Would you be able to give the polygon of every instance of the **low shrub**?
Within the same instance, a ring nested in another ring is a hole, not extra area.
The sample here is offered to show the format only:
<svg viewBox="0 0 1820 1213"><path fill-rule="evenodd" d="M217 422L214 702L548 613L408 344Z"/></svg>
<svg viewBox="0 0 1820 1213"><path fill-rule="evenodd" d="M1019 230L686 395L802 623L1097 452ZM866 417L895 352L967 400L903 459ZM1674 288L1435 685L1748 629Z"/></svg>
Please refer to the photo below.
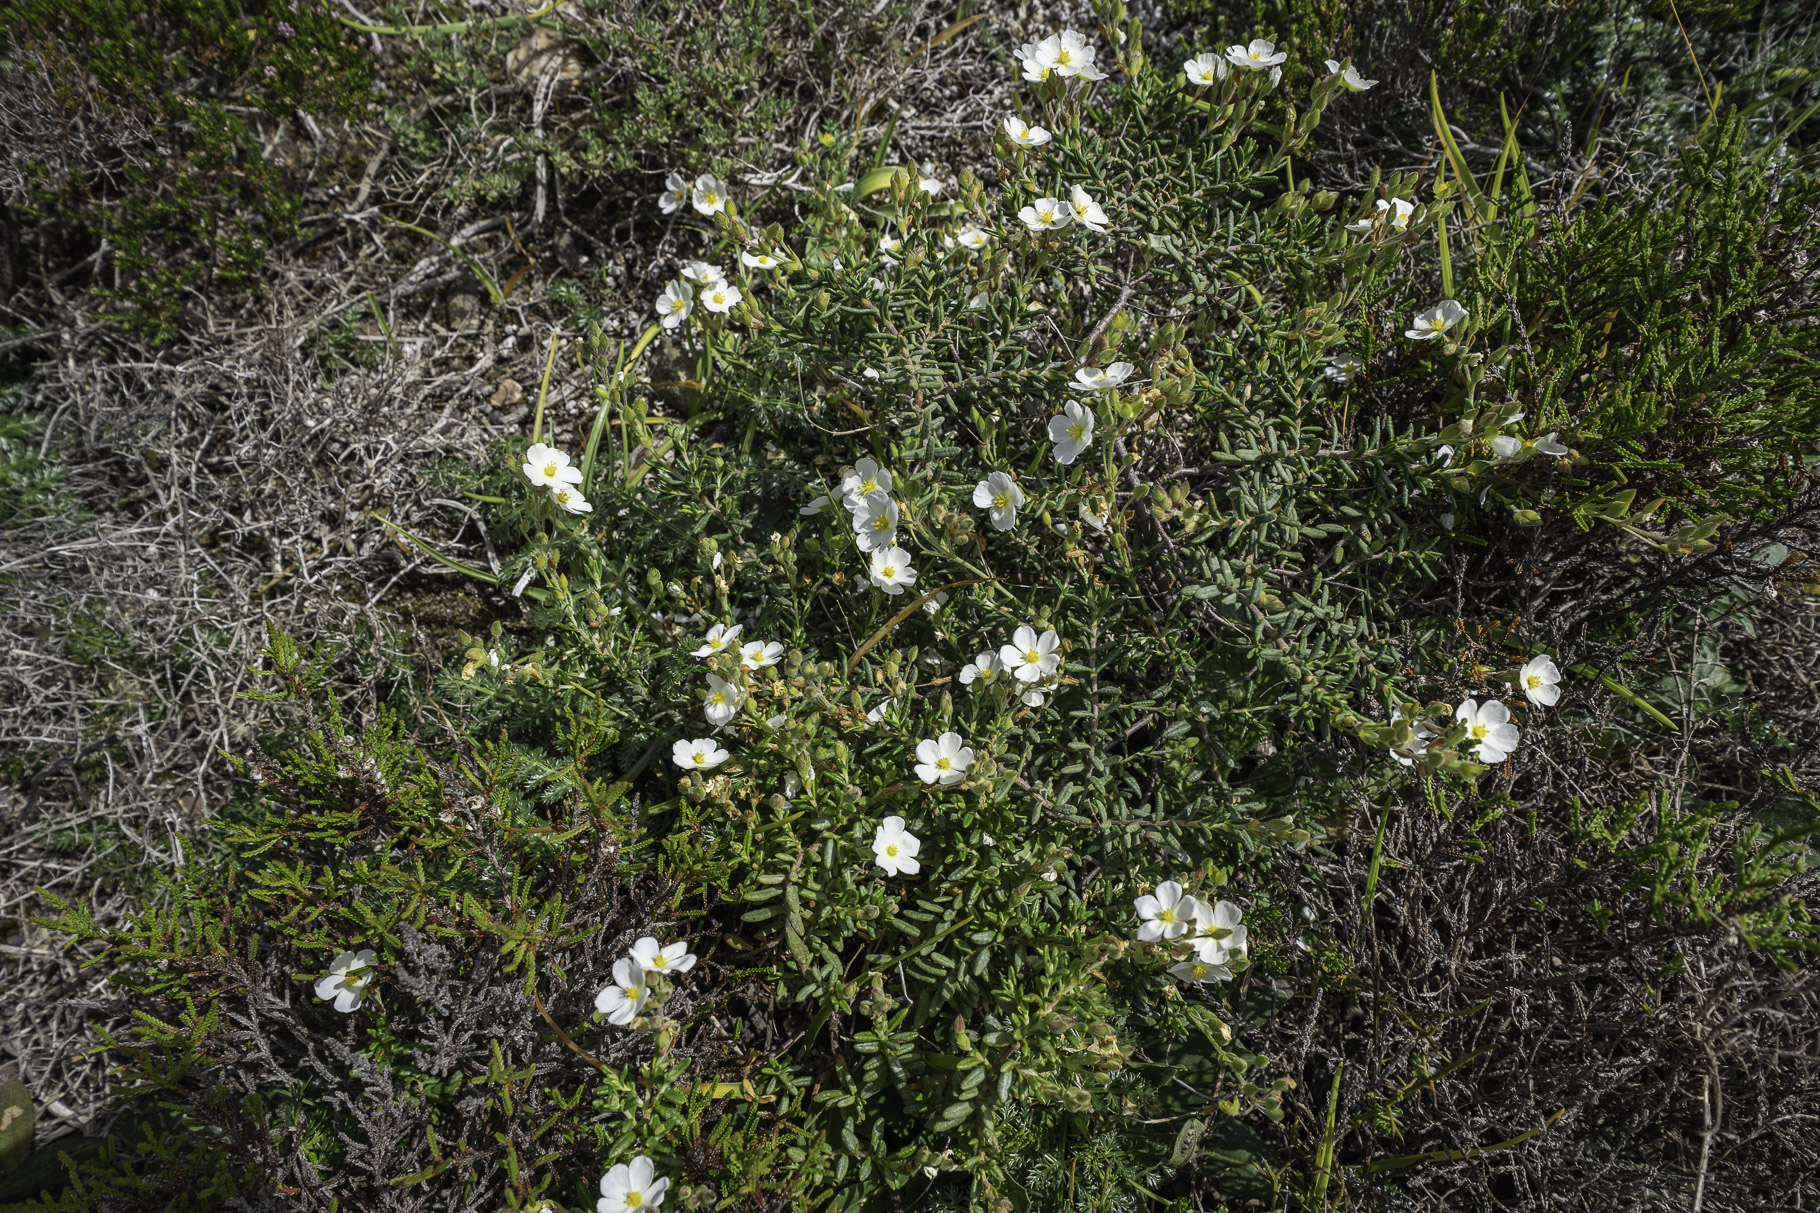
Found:
<svg viewBox="0 0 1820 1213"><path fill-rule="evenodd" d="M1813 401L1792 382L1806 339L1800 303L1745 324L1708 284L1778 292L1686 233L1686 217L1756 198L1754 240L1770 263L1812 217L1806 184L1763 193L1730 131L1689 161L1665 220L1535 195L1520 170L1393 178L1345 203L1292 174L1328 107L1369 105L1332 72L1290 92L1267 43L1232 52L1204 85L1146 59L1143 30L1108 3L1097 35L1029 47L1030 105L998 140L993 180L924 181L829 133L800 150L798 215L728 204L718 181L670 204L704 241L633 349L591 335L570 347L594 371L599 415L579 456L513 443L475 485L501 570L437 560L523 598L527 617L476 639L410 728L394 715L355 731L320 689L320 665L274 632L262 663L296 716L293 739L246 761L247 796L224 825L225 857L200 860L130 929L105 932L72 910L62 928L109 944L134 1016L108 1040L146 1110L140 1160L94 1164L62 1208L287 1192L320 1207L633 1207L629 1188L684 1208L1207 1208L1247 1201L1310 1209L1383 1171L1468 1157L1441 1149L1385 1163L1403 1080L1372 1075L1379 1114L1340 1118L1341 1081L1308 1093L1262 1048L1292 999L1310 998L1303 1054L1326 988L1366 996L1358 938L1310 919L1373 921L1402 821L1481 847L1563 746L1607 759L1670 718L1635 675L1662 673L1652 648L1687 636L1692 600L1763 590L1720 546L1800 511ZM1737 830L1733 804L1680 807L1639 847L1637 801L1529 805L1529 830L1567 831L1632 914L1732 930L1779 964L1806 963L1802 830ZM1579 590L1574 625L1501 570L1567 553L1618 571ZM1646 357L1608 361L1585 340L1589 300L1617 307ZM1564 250L1601 231L1628 257L1654 249L1653 277ZM1723 391L1778 395L1772 414L1686 403ZM1706 444L1716 463L1669 470L1654 443ZM1691 332L1722 347L1702 361L1673 348ZM1716 829L1733 841L1728 870L1705 852ZM1671 315L1647 306L1671 286L1691 302ZM1338 851L1368 879L1333 876Z"/></svg>

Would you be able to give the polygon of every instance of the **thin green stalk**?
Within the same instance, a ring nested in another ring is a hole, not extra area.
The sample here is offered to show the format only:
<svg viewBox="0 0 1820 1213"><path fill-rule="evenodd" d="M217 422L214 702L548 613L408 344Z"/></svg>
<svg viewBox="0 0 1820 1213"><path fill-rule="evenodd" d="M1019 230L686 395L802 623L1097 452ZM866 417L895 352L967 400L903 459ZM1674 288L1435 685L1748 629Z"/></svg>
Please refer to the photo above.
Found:
<svg viewBox="0 0 1820 1213"><path fill-rule="evenodd" d="M1331 1086L1323 1136L1316 1155L1312 1195L1315 1208L1324 1208L1326 1204L1326 1195L1335 1156L1337 1108L1341 1082L1345 1064L1343 1058L1336 1067Z"/></svg>
<svg viewBox="0 0 1820 1213"><path fill-rule="evenodd" d="M559 327L552 331L549 350L536 403L532 439L533 444L543 441L541 432L548 387L560 332Z"/></svg>

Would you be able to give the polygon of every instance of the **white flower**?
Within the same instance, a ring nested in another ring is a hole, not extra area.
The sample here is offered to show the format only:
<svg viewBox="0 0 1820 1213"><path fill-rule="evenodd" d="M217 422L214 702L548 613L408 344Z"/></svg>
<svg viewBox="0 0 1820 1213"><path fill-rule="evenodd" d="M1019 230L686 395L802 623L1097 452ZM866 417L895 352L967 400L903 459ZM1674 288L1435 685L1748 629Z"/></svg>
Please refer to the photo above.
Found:
<svg viewBox="0 0 1820 1213"><path fill-rule="evenodd" d="M1456 519L1454 514L1450 513L1444 513L1439 516L1439 520L1444 529L1453 530L1455 525Z"/></svg>
<svg viewBox="0 0 1820 1213"><path fill-rule="evenodd" d="M1016 53L1021 63L1025 80L1035 82L1046 80L1055 70L1060 51L1060 39L1054 35L1037 42L1024 44L1017 48Z"/></svg>
<svg viewBox="0 0 1820 1213"><path fill-rule="evenodd" d="M889 493L893 487L893 476L870 458L860 458L852 468L845 471L841 484L843 504L851 511L858 511L870 494L881 492Z"/></svg>
<svg viewBox="0 0 1820 1213"><path fill-rule="evenodd" d="M703 174L694 181L691 201L695 210L705 216L711 216L724 210L727 202L726 186L710 174Z"/></svg>
<svg viewBox="0 0 1820 1213"><path fill-rule="evenodd" d="M939 179L928 176L919 176L918 189L932 197L939 195L944 185Z"/></svg>
<svg viewBox="0 0 1820 1213"><path fill-rule="evenodd" d="M661 946L656 938L647 936L638 939L630 948L630 958L645 972L665 975L684 972L691 968L696 962L696 956L688 951L687 941L681 941Z"/></svg>
<svg viewBox="0 0 1820 1213"><path fill-rule="evenodd" d="M983 687L993 686L1005 671L1005 666L998 653L987 651L979 654L975 662L964 665L958 676L962 685L972 685L976 683Z"/></svg>
<svg viewBox="0 0 1820 1213"><path fill-rule="evenodd" d="M1027 689L1019 693L1019 700L1026 706L1036 708L1043 706L1046 700L1045 694L1042 690L1034 689Z"/></svg>
<svg viewBox="0 0 1820 1213"><path fill-rule="evenodd" d="M743 629L743 625L716 624L707 632L703 644L692 654L697 657L708 657L732 647Z"/></svg>
<svg viewBox="0 0 1820 1213"><path fill-rule="evenodd" d="M1088 229L1100 234L1104 234L1108 218L1097 202L1078 184L1073 184L1070 190L1070 207L1076 221Z"/></svg>
<svg viewBox="0 0 1820 1213"><path fill-rule="evenodd" d="M333 1000L335 1010L341 1013L351 1013L360 1007L368 987L377 974L374 964L376 951L362 948L359 952L345 951L339 954L331 961L327 975L317 980L314 993L321 1000Z"/></svg>
<svg viewBox="0 0 1820 1213"><path fill-rule="evenodd" d="M877 369L869 367L862 368L861 374L864 378L875 381L880 379L880 373Z"/></svg>
<svg viewBox="0 0 1820 1213"><path fill-rule="evenodd" d="M1213 905L1195 898L1191 912L1193 941L1198 958L1208 964L1223 965L1232 955L1247 955L1247 928L1241 924L1242 912L1234 903L1220 899Z"/></svg>
<svg viewBox="0 0 1820 1213"><path fill-rule="evenodd" d="M550 496L553 502L570 514L586 514L592 512L593 506L576 490L567 486L550 489Z"/></svg>
<svg viewBox="0 0 1820 1213"><path fill-rule="evenodd" d="M742 301L742 293L735 287L723 281L704 286L701 296L703 305L710 313L723 314Z"/></svg>
<svg viewBox="0 0 1820 1213"><path fill-rule="evenodd" d="M1376 211L1374 215L1346 225L1346 230L1362 234L1371 232L1388 217L1388 226L1397 231L1407 231L1409 222L1415 210L1415 204L1405 199L1398 198L1387 200L1379 198L1375 203Z"/></svg>
<svg viewBox="0 0 1820 1213"><path fill-rule="evenodd" d="M832 500L828 494L822 494L798 509L799 515L806 516L812 516L819 515L823 509L830 504Z"/></svg>
<svg viewBox="0 0 1820 1213"><path fill-rule="evenodd" d="M1323 374L1332 381L1338 383L1347 383L1365 368L1363 361L1349 352L1342 351L1330 356L1328 366L1324 368Z"/></svg>
<svg viewBox="0 0 1820 1213"><path fill-rule="evenodd" d="M902 249L902 240L887 233L880 237L878 245L881 260L890 267L898 264L897 260L890 255Z"/></svg>
<svg viewBox="0 0 1820 1213"><path fill-rule="evenodd" d="M1551 432L1535 440L1531 444L1534 449L1546 455L1559 457L1568 454L1568 448L1558 440L1558 432Z"/></svg>
<svg viewBox="0 0 1820 1213"><path fill-rule="evenodd" d="M1058 651L1060 639L1055 630L1046 630L1040 636L1027 624L1016 629L1012 643L1000 647L999 656L1005 670L1021 682L1038 682L1056 673L1060 669L1061 657Z"/></svg>
<svg viewBox="0 0 1820 1213"><path fill-rule="evenodd" d="M775 732L783 728L787 721L787 715L782 712L773 716L766 718L763 722L767 730Z"/></svg>
<svg viewBox="0 0 1820 1213"><path fill-rule="evenodd" d="M973 501L976 507L987 509L993 526L1000 531L1010 531L1016 524L1016 512L1025 503L1025 496L1010 475L1004 472L992 472L975 487Z"/></svg>
<svg viewBox="0 0 1820 1213"><path fill-rule="evenodd" d="M1410 767L1423 755L1429 744L1437 735L1424 721L1417 719L1412 726L1412 738L1402 749L1392 748L1388 752L1401 766ZM1389 721L1394 724L1401 719L1400 708L1393 706Z"/></svg>
<svg viewBox="0 0 1820 1213"><path fill-rule="evenodd" d="M1197 984L1212 980L1230 980L1233 972L1225 965L1204 960L1197 955L1196 959L1181 962L1170 967L1167 971L1179 979Z"/></svg>
<svg viewBox="0 0 1820 1213"><path fill-rule="evenodd" d="M1532 658L1521 667L1518 678L1518 684L1531 703L1543 706L1554 706L1560 698L1559 684L1561 680L1560 670L1548 655L1544 654Z"/></svg>
<svg viewBox="0 0 1820 1213"><path fill-rule="evenodd" d="M1234 45L1229 47L1226 53L1228 60L1236 67L1254 71L1275 68L1287 60L1286 53L1276 51L1274 43L1264 39L1255 39L1246 46Z"/></svg>
<svg viewBox="0 0 1820 1213"><path fill-rule="evenodd" d="M899 519L898 505L884 491L873 491L865 496L853 514L851 524L861 551L871 552L892 546L895 541Z"/></svg>
<svg viewBox="0 0 1820 1213"><path fill-rule="evenodd" d="M666 285L656 302L655 307L665 329L675 329L690 315L693 305L693 290L688 284L679 280L675 280Z"/></svg>
<svg viewBox="0 0 1820 1213"><path fill-rule="evenodd" d="M756 252L744 251L741 255L742 263L750 268L767 269L776 268L782 264L781 260L771 253L763 251Z"/></svg>
<svg viewBox="0 0 1820 1213"><path fill-rule="evenodd" d="M1209 86L1225 78L1230 70L1226 60L1210 52L1204 52L1184 62L1183 69L1189 83L1198 86Z"/></svg>
<svg viewBox="0 0 1820 1213"><path fill-rule="evenodd" d="M607 1015L610 1023L621 1027L629 1024L648 1000L650 992L641 967L632 959L622 958L616 961L612 970L615 982L598 992L595 1002L596 1010Z"/></svg>
<svg viewBox="0 0 1820 1213"><path fill-rule="evenodd" d="M943 591L937 593L934 597L924 603L922 608L924 612L934 616L949 600L949 595ZM939 665L939 659L933 654L929 654L924 659L933 666Z"/></svg>
<svg viewBox="0 0 1820 1213"><path fill-rule="evenodd" d="M878 828L873 846L875 861L888 875L915 875L921 868L916 856L920 853L920 840L906 830L903 818L894 815L886 817Z"/></svg>
<svg viewBox="0 0 1820 1213"><path fill-rule="evenodd" d="M725 272L720 267L701 261L691 261L686 263L679 272L681 277L688 282L702 286L726 281Z"/></svg>
<svg viewBox="0 0 1820 1213"><path fill-rule="evenodd" d="M777 666L785 647L779 642L767 642L754 640L740 647L741 668L752 671Z"/></svg>
<svg viewBox="0 0 1820 1213"><path fill-rule="evenodd" d="M704 713L708 722L718 728L724 726L734 718L744 697L744 691L737 685L726 681L714 674L708 674L708 689L704 697Z"/></svg>
<svg viewBox="0 0 1820 1213"><path fill-rule="evenodd" d="M961 228L954 238L956 243L970 251L977 251L985 247L990 240L990 235L973 224L967 224Z"/></svg>
<svg viewBox="0 0 1820 1213"><path fill-rule="evenodd" d="M652 1160L642 1154L635 1157L629 1165L623 1164L613 1167L602 1177L600 1185L601 1197L597 1203L597 1213L643 1213L661 1206L669 1185L668 1178L656 1178Z"/></svg>
<svg viewBox="0 0 1820 1213"><path fill-rule="evenodd" d="M1524 443L1520 438L1508 435L1497 435L1491 439L1491 448L1495 457L1500 460L1513 460L1523 453Z"/></svg>
<svg viewBox="0 0 1820 1213"><path fill-rule="evenodd" d="M703 770L714 768L726 761L730 754L711 738L679 740L673 744L673 761L679 768Z"/></svg>
<svg viewBox="0 0 1820 1213"><path fill-rule="evenodd" d="M894 697L887 697L866 713L869 722L878 723L883 720L895 701Z"/></svg>
<svg viewBox="0 0 1820 1213"><path fill-rule="evenodd" d="M1412 322L1412 329L1406 330L1405 337L1415 340L1429 340L1443 335L1465 318L1468 313L1459 303L1451 299L1443 299L1433 309L1417 314Z"/></svg>
<svg viewBox="0 0 1820 1213"><path fill-rule="evenodd" d="M1519 742L1519 729L1511 724L1508 709L1498 700L1488 700L1482 706L1470 697L1456 709L1455 719L1468 727L1468 744L1476 745L1476 758L1491 765L1500 762L1513 752Z"/></svg>
<svg viewBox="0 0 1820 1213"><path fill-rule="evenodd" d="M1075 382L1069 385L1076 390L1099 391L1120 386L1136 368L1131 363L1119 361L1104 368L1085 366L1076 369L1074 373Z"/></svg>
<svg viewBox="0 0 1820 1213"><path fill-rule="evenodd" d="M907 587L913 585L917 578L917 571L912 567L910 554L900 547L892 546L871 552L868 574L872 584L892 596L901 595Z"/></svg>
<svg viewBox="0 0 1820 1213"><path fill-rule="evenodd" d="M579 484L583 478L580 468L572 466L568 454L542 443L533 443L527 451L522 468L523 473L534 487L553 489Z"/></svg>
<svg viewBox="0 0 1820 1213"><path fill-rule="evenodd" d="M1064 77L1077 75L1090 80L1105 78L1095 67L1096 50L1086 44L1085 37L1077 31L1066 28L1054 42L1053 62L1056 75Z"/></svg>
<svg viewBox="0 0 1820 1213"><path fill-rule="evenodd" d="M659 197L659 207L664 214L673 214L689 201L691 192L690 185L680 172L673 172L668 175L665 185L665 190Z"/></svg>
<svg viewBox="0 0 1820 1213"><path fill-rule="evenodd" d="M919 742L915 752L918 760L914 768L917 775L925 784L952 784L960 781L974 759L974 750L963 745L959 733L944 732L935 740L926 739Z"/></svg>
<svg viewBox="0 0 1820 1213"><path fill-rule="evenodd" d="M1091 444L1095 421L1093 412L1079 403L1071 401L1063 407L1062 413L1052 417L1048 424L1048 435L1055 444L1054 452L1057 462L1065 466L1073 464L1081 452Z"/></svg>
<svg viewBox="0 0 1820 1213"><path fill-rule="evenodd" d="M1010 141L1020 147L1031 148L1042 146L1051 140L1051 134L1043 128L1028 125L1019 117L1012 115L1004 119L1003 126Z"/></svg>
<svg viewBox="0 0 1820 1213"><path fill-rule="evenodd" d="M782 795L788 800L793 798L802 790L802 781L796 770L786 772Z"/></svg>
<svg viewBox="0 0 1820 1213"><path fill-rule="evenodd" d="M1364 79L1350 61L1343 67L1337 60L1326 60L1325 65L1329 71L1337 76L1345 89L1354 92L1366 91L1378 83L1375 79Z"/></svg>
<svg viewBox="0 0 1820 1213"><path fill-rule="evenodd" d="M1056 230L1066 226L1072 218L1071 210L1057 198L1044 197L1021 209L1018 215L1030 231L1038 232Z"/></svg>
<svg viewBox="0 0 1820 1213"><path fill-rule="evenodd" d="M1150 941L1179 938L1191 929L1190 916L1195 906L1195 899L1185 897L1181 885L1174 881L1165 881L1158 886L1154 895L1147 894L1134 899L1134 905L1142 921L1137 935L1138 941Z"/></svg>

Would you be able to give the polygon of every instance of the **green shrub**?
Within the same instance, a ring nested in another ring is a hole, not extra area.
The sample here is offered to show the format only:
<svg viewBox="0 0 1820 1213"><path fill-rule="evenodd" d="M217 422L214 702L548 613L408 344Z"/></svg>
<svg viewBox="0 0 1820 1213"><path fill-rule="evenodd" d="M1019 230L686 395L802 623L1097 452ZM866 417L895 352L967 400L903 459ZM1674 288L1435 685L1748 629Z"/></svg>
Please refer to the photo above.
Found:
<svg viewBox="0 0 1820 1213"><path fill-rule="evenodd" d="M170 340L197 293L258 287L271 248L295 235L300 202L287 172L267 158L250 114L272 122L299 121L298 110L325 116L363 110L371 77L368 53L324 5L281 2L242 4L211 0L77 0L5 0L0 10L0 77L40 94L40 121L55 127L20 134L21 217L40 226L43 241L105 245L112 318L139 329L156 342ZM72 126L83 131L80 141L67 137Z"/></svg>
<svg viewBox="0 0 1820 1213"><path fill-rule="evenodd" d="M528 625L475 639L414 732L389 717L356 734L321 695L312 663L276 634L263 657L301 721L290 753L254 762L221 859L200 861L128 931L65 918L126 966L135 1019L109 1042L158 1119L221 1190L298 1189L320 1207L585 1206L603 1169L649 1155L679 1208L1128 1208L1205 1198L1318 1209L1339 1168L1333 1137L1264 1136L1293 1084L1252 1046L1298 976L1357 992L1356 960L1305 936L1293 888L1320 847L1343 845L1361 805L1380 813L1367 887L1335 894L1368 919L1392 811L1492 828L1538 745L1493 758L1452 714L1457 701L1507 698L1523 729L1612 749L1633 722L1668 718L1601 665L1569 664L1562 704L1547 710L1507 685L1544 643L1500 597L1464 606L1444 579L1466 558L1580 545L1616 567L1571 643L1601 660L1661 621L1633 590L1659 574L1697 594L1722 521L1696 512L1789 503L1720 485L1730 469L1755 486L1805 432L1806 396L1767 428L1737 418L1714 438L1731 460L1655 511L1633 509L1611 483L1647 473L1640 390L1551 434L1560 396L1530 400L1587 360L1582 328L1510 305L1561 263L1520 173L1452 182L1421 203L1413 178L1385 180L1381 196L1416 203L1404 231L1365 198L1341 205L1289 171L1327 107L1363 105L1324 76L1304 95L1243 70L1202 91L1145 62L1142 32L1112 5L1096 45L1117 47L1117 83L1041 82L1029 110L1055 137L1034 151L999 140L996 191L969 175L944 199L830 134L801 151L802 220L733 211L697 225L743 298L623 348L593 337L575 351L596 374L599 418L577 466L582 515L532 484L551 457L511 446L474 489L504 562L499 574L438 558L528 600ZM1814 938L1785 883L1801 866L1793 834L1745 835L1729 875L1702 868L1703 841L1729 808L1690 808L1640 851L1610 804L1577 806L1574 835L1646 874L1654 908L1707 925L1748 915L1762 947L1795 964ZM1135 903L1168 882L1243 911L1249 946L1170 939L1141 941ZM593 1008L628 945L647 933L701 956L622 1025ZM900 556L858 552L841 485L887 469ZM1077 184L1106 206L1107 230L1028 231L1019 212ZM373 949L362 1005L341 1018L310 995L333 957ZM1057 633L1054 660L1029 681L977 672L1022 627ZM915 769L920 747L951 731L969 748L954 783ZM974 497L989 472L1015 476L1023 503L1003 528ZM1716 204L1700 163L1739 164L1735 132L1688 172L1683 214ZM1439 298L1435 280L1468 306L1431 339L1402 336ZM919 841L915 871L876 860L894 817ZM1649 220L1609 218L1645 246L1668 238ZM1077 372L1121 364L1132 374L1084 391ZM1757 373L1721 358L1675 382ZM1645 341L1682 319L1638 310ZM1771 245L1793 220L1772 210L1758 235ZM1408 1090L1375 1092L1388 1125ZM1620 277L1589 298L1643 296ZM712 737L703 711L737 708ZM1718 274L1709 255L1677 272Z"/></svg>

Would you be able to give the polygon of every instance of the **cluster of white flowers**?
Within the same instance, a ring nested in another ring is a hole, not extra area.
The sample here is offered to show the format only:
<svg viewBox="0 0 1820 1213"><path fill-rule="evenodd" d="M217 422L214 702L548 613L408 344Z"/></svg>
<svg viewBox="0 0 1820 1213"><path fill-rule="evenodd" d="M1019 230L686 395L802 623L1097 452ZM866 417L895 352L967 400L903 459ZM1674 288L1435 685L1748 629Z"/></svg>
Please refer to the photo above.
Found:
<svg viewBox="0 0 1820 1213"><path fill-rule="evenodd" d="M669 1184L668 1178L656 1177L654 1163L649 1157L639 1154L628 1164L618 1164L605 1173L600 1182L601 1197L597 1202L597 1213L647 1213L662 1206Z"/></svg>
<svg viewBox="0 0 1820 1213"><path fill-rule="evenodd" d="M1019 217L1031 232L1044 232L1058 230L1074 222L1098 234L1105 234L1109 218L1100 205L1086 189L1077 183L1070 186L1069 198L1066 202L1052 197L1041 197L1020 210Z"/></svg>
<svg viewBox="0 0 1820 1213"><path fill-rule="evenodd" d="M666 214L674 214L685 205L692 205L694 210L705 217L710 217L725 210L728 199L727 186L710 174L701 174L691 184L678 172L671 172L667 178L664 192L659 197L659 208Z"/></svg>
<svg viewBox="0 0 1820 1213"><path fill-rule="evenodd" d="M1052 35L1038 41L1021 45L1015 50L1026 81L1039 82L1055 78L1077 78L1090 82L1105 79L1107 75L1096 66L1097 49L1087 43L1085 36L1072 29L1065 29L1058 35Z"/></svg>
<svg viewBox="0 0 1820 1213"><path fill-rule="evenodd" d="M665 329L676 329L687 320L698 300L707 312L724 315L743 300L742 292L727 280L725 271L720 267L701 261L690 261L682 268L678 277L667 284L656 300L655 308Z"/></svg>
<svg viewBox="0 0 1820 1213"><path fill-rule="evenodd" d="M583 478L582 469L573 465L567 454L544 443L534 443L527 451L521 470L533 487L545 490L553 503L571 514L592 513L593 507L583 496L578 487Z"/></svg>
<svg viewBox="0 0 1820 1213"><path fill-rule="evenodd" d="M779 641L751 640L739 643L744 625L718 623L711 626L692 656L706 658L732 650L739 655L739 677L779 665L786 648ZM742 683L709 672L703 703L704 716L717 731L734 720L748 696L748 688ZM678 739L673 745L672 757L675 765L688 770L707 770L720 766L731 754L712 738ZM782 726L785 718L778 716L764 722L772 731Z"/></svg>
<svg viewBox="0 0 1820 1213"><path fill-rule="evenodd" d="M1248 955L1247 928L1242 925L1242 911L1235 904L1221 899L1212 904L1186 894L1179 883L1172 880L1159 883L1154 894L1144 894L1133 901L1141 922L1136 937L1141 942L1170 941L1186 938L1194 950L1194 958L1172 966L1169 972L1181 979L1197 983L1231 979L1233 972L1227 963L1234 957Z"/></svg>
<svg viewBox="0 0 1820 1213"><path fill-rule="evenodd" d="M610 1023L620 1026L630 1025L651 998L653 980L685 972L694 966L697 959L684 940L663 946L655 937L646 936L638 939L632 946L628 955L616 961L612 970L614 981L597 993L595 1004L597 1011L607 1016Z"/></svg>
<svg viewBox="0 0 1820 1213"><path fill-rule="evenodd" d="M1032 627L1024 625L1016 629L1011 642L994 651L985 651L960 671L959 678L961 684L983 690L997 691L1010 685L999 680L1006 675L1014 682L1025 684L1017 691L1020 701L1029 707L1039 707L1045 702L1046 692L1053 689L1059 675L1061 657L1059 652L1060 638L1052 628L1038 635Z"/></svg>
<svg viewBox="0 0 1820 1213"><path fill-rule="evenodd" d="M351 1013L360 1007L367 991L377 974L375 964L376 952L370 949L356 951L343 951L330 962L328 973L316 982L315 991L317 998L325 1001L332 1000L336 1011L343 1013Z"/></svg>
<svg viewBox="0 0 1820 1213"><path fill-rule="evenodd" d="M1470 696L1455 709L1453 720L1466 728L1466 741L1478 761L1488 764L1500 763L1517 749L1521 731L1512 721L1508 706L1496 699L1487 699L1482 703ZM1516 684L1531 705L1550 708L1560 701L1561 672L1549 655L1541 654L1530 659L1517 671ZM1404 766L1412 766L1444 732L1418 719L1413 723L1411 740L1402 747L1390 749L1391 756ZM1401 720L1400 710L1392 708L1391 723Z"/></svg>

